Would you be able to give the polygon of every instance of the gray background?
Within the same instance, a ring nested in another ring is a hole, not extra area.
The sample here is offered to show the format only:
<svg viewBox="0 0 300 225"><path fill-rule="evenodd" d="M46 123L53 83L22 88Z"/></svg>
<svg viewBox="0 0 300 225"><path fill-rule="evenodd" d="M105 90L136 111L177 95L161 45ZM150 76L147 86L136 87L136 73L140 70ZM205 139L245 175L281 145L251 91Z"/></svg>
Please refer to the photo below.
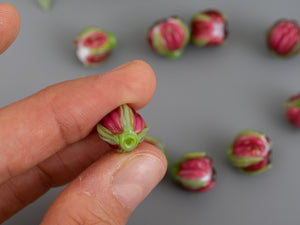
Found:
<svg viewBox="0 0 300 225"><path fill-rule="evenodd" d="M147 61L153 68L157 77L157 90L150 104L140 112L150 126L150 134L158 137L166 144L172 164L185 153L192 151L206 151L214 160L217 173L216 188L204 194L196 194L185 191L172 183L169 171L165 178L137 209L127 224L186 225L278 225L282 224L295 225L300 223L299 166L300 153L299 144L299 131L288 124L285 119L283 105L285 100L299 91L300 76L299 71L300 56L286 60L274 58L268 52L265 45L265 31L276 20L283 17L299 19L300 0L253 0L249 1L233 0L147 0L102 0L55 0L51 13L43 13L32 0L9 0L20 11L22 23L19 37L9 50L0 57L0 107L29 95L51 84L61 81L104 72L132 59L141 59ZM154 54L147 45L145 39L146 28L158 19L175 14L188 21L194 13L207 8L216 8L224 12L228 17L230 35L227 44L221 48L201 49L188 46L180 59L171 61ZM252 177L242 174L230 166L226 157L227 148L237 133L246 128L262 131L273 140L273 169L261 175ZM87 25L97 25L113 32L117 36L118 46L107 62L97 69L85 69L75 58L72 40ZM46 210L62 189L57 187L7 221L4 225L29 224L39 224Z"/></svg>

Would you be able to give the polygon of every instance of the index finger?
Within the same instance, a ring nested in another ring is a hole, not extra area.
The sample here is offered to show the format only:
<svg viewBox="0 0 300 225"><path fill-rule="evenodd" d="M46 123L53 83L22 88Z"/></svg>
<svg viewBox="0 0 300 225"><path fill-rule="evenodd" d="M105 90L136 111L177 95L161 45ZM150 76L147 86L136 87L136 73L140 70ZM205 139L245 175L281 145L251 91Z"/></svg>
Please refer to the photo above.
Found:
<svg viewBox="0 0 300 225"><path fill-rule="evenodd" d="M17 36L20 28L20 19L19 14L15 7L10 4L6 3L2 3L4 4L0 4L0 54L2 54L13 42Z"/></svg>
<svg viewBox="0 0 300 225"><path fill-rule="evenodd" d="M0 133L0 183L9 178L17 175L27 170L68 145L76 142L87 136L101 118L120 105L128 103L137 110L149 102L154 92L156 82L154 74L150 66L142 61L135 61L120 68L102 75L98 75L90 76L74 80L63 82L47 88L36 94L25 99L10 105L0 110L0 122L1 126Z"/></svg>

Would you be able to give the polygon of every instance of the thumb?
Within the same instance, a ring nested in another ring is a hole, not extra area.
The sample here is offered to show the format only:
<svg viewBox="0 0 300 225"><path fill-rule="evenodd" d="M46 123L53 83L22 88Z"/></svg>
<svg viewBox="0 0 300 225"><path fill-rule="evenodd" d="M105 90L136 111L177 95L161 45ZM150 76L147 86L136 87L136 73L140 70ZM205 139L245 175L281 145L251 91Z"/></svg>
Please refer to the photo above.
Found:
<svg viewBox="0 0 300 225"><path fill-rule="evenodd" d="M10 4L6 3L2 3L4 4L0 4L0 54L2 54L13 42L17 36L20 28L20 19L19 14L15 7Z"/></svg>
<svg viewBox="0 0 300 225"><path fill-rule="evenodd" d="M55 200L49 209L40 225L61 224L75 225L84 224L88 225L93 224L118 225L126 223L131 213L159 182L163 177L166 171L167 163L164 154L154 146L146 143L142 143L136 149L129 153L122 153L110 152L108 153L84 172L65 189Z"/></svg>

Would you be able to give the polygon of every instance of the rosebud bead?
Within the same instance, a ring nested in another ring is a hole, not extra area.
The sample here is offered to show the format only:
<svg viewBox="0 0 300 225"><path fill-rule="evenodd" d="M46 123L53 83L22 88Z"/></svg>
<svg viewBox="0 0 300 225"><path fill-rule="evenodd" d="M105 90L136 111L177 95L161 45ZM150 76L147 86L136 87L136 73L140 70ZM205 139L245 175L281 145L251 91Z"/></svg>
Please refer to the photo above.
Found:
<svg viewBox="0 0 300 225"><path fill-rule="evenodd" d="M244 172L250 174L258 174L263 172L271 168L270 160L272 143L270 142L269 138L265 135L255 131L249 130L244 130L238 134L228 150L228 158L233 165L237 167Z"/></svg>
<svg viewBox="0 0 300 225"><path fill-rule="evenodd" d="M278 21L269 29L269 30L267 34L267 44L271 52L275 55L281 57L287 57L295 55L300 52L300 30L296 22L290 20L282 19Z"/></svg>
<svg viewBox="0 0 300 225"><path fill-rule="evenodd" d="M74 44L76 48L76 54L78 59L86 66L97 66L104 62L110 55L112 50L116 45L116 38L112 33L108 32L96 27L88 27L81 32L74 40Z"/></svg>
<svg viewBox="0 0 300 225"><path fill-rule="evenodd" d="M118 150L118 152L129 152L133 150L136 146L144 140L145 136L149 129L143 118L133 109L125 104L117 108L111 112L101 120L99 124L97 124L97 130L100 138L105 141L113 148Z"/></svg>
<svg viewBox="0 0 300 225"><path fill-rule="evenodd" d="M215 184L215 171L213 167L213 160L204 153L198 153L188 153L184 155L180 162L176 163L173 167L173 171L172 172L174 180L179 183L183 187L188 190L194 192L204 192L209 190L213 188Z"/></svg>
<svg viewBox="0 0 300 225"><path fill-rule="evenodd" d="M207 10L199 13L197 13L193 16L191 22L191 39L193 44L200 47L205 46L219 46L224 44L228 36L227 25L226 17L220 12L216 10Z"/></svg>
<svg viewBox="0 0 300 225"><path fill-rule="evenodd" d="M285 107L286 115L287 118L290 123L295 125L296 127L300 128L300 92L299 94L292 97L285 103Z"/></svg>
<svg viewBox="0 0 300 225"><path fill-rule="evenodd" d="M184 47L186 46L190 38L189 30L186 24L180 18L175 16L172 16L167 19L161 20L152 25L148 30L147 36L148 42L153 51L168 58L176 58L180 57L183 52Z"/></svg>

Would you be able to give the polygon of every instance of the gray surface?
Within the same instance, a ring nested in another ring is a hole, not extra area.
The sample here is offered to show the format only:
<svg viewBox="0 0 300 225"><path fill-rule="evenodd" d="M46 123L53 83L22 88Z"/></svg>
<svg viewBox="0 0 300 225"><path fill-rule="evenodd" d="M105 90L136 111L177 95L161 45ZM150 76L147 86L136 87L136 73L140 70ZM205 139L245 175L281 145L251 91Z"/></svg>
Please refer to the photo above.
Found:
<svg viewBox="0 0 300 225"><path fill-rule="evenodd" d="M214 160L217 171L217 183L214 189L204 194L195 194L184 191L173 184L169 174L133 214L128 223L130 225L147 224L166 225L197 225L259 225L300 224L299 167L299 132L287 123L284 117L283 104L286 99L299 91L299 67L300 57L287 60L275 59L267 52L264 41L265 31L277 18L286 17L300 19L299 14L300 2L296 0L277 1L267 0L242 1L238 0L188 0L184 1L174 0L121 0L98 1L94 0L56 0L53 10L47 14L42 13L31 0L10 0L20 11L22 22L20 35L9 51L1 56L0 65L1 70L0 85L0 106L3 106L59 81L76 78L90 74L102 73L122 63L135 59L142 59L150 63L157 75L157 90L151 102L141 113L150 126L150 133L160 138L166 145L172 162L178 161L182 154L191 151L206 151ZM166 60L152 53L145 42L145 28L158 19L175 13L188 21L195 12L207 8L218 8L228 15L230 34L228 44L221 48L209 49L197 49L189 46L182 57L175 61ZM227 147L238 132L246 128L265 132L274 142L273 157L273 169L259 176L251 177L241 174L230 166L226 158ZM116 34L119 44L111 58L99 69L85 69L75 58L72 43L73 37L87 25L96 25L110 30ZM39 224L44 213L61 189L54 189L6 222L5 225L28 224Z"/></svg>

